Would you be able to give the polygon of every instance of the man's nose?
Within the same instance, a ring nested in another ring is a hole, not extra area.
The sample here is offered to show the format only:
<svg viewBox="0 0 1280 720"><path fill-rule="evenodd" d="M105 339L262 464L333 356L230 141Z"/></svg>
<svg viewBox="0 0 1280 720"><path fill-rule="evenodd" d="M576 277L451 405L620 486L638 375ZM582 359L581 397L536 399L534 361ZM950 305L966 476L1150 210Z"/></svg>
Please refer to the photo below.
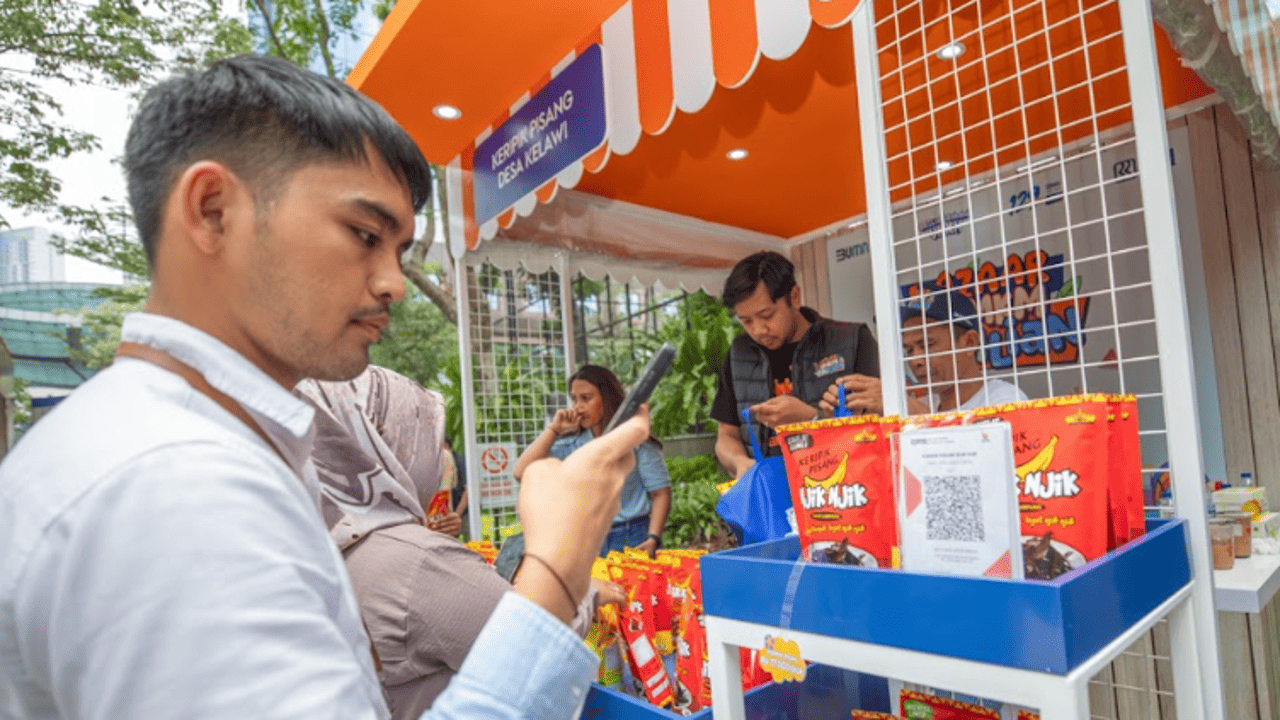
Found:
<svg viewBox="0 0 1280 720"><path fill-rule="evenodd" d="M406 297L405 278L402 271L399 254L393 248L391 252L379 253L370 281L370 290L372 294L384 303L389 304L401 301Z"/></svg>

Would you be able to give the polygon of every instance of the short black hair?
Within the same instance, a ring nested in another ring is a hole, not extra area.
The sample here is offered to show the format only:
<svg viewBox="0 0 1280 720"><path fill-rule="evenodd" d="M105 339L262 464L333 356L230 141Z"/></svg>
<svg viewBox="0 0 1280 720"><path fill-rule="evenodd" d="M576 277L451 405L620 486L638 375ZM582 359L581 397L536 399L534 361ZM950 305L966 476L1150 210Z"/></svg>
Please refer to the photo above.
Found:
<svg viewBox="0 0 1280 720"><path fill-rule="evenodd" d="M737 263L726 280L721 298L722 303L731 310L739 303L752 295L761 282L765 284L772 300L776 301L789 293L796 285L794 266L786 257L774 251L761 251L745 258Z"/></svg>
<svg viewBox="0 0 1280 720"><path fill-rule="evenodd" d="M258 203L270 198L296 170L311 163L338 160L371 162L366 149L367 142L407 186L416 213L431 199L431 168L410 135L378 104L339 81L311 72L279 58L247 55L218 60L203 71L191 71L158 83L145 94L127 136L124 161L130 203L143 247L153 270L163 208L180 174L193 163L206 159L221 162L250 186Z"/></svg>

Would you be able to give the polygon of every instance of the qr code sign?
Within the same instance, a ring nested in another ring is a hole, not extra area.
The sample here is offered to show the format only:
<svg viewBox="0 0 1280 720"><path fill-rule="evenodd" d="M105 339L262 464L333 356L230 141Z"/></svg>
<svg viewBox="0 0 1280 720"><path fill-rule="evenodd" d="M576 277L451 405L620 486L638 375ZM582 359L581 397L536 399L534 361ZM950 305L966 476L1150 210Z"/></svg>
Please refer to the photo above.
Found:
<svg viewBox="0 0 1280 720"><path fill-rule="evenodd" d="M924 494L926 509L926 538L931 541L984 542L984 532L979 475L962 476L927 476L923 478Z"/></svg>

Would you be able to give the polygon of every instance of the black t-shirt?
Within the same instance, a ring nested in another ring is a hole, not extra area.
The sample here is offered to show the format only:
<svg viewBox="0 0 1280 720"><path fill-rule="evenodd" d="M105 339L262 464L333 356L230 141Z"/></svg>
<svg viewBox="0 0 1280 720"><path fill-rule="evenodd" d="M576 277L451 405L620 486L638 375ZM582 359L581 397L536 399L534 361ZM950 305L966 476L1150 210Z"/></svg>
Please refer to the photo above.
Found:
<svg viewBox="0 0 1280 720"><path fill-rule="evenodd" d="M710 413L713 420L736 426L742 426L742 420L738 413L736 396L733 385L730 359L727 355L720 372L718 390ZM784 343L777 351L764 348L769 363L773 384L772 396L785 395L794 395L792 380L792 364L799 342Z"/></svg>

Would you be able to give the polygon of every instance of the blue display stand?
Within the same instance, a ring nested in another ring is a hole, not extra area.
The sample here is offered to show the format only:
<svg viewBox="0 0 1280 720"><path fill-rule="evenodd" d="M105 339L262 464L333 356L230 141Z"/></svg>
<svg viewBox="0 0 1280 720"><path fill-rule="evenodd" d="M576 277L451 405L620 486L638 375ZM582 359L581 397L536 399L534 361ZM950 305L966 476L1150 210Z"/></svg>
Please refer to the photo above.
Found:
<svg viewBox="0 0 1280 720"><path fill-rule="evenodd" d="M1189 629L1191 570L1186 523L1182 520L1148 520L1147 535L1049 582L916 574L902 571L796 562L801 550L795 537L713 554L701 560L716 720L747 718L734 675L737 647L763 647L764 638L773 634L798 642L803 659L863 672L878 672L896 678L1040 709L1044 720L1088 718L1087 680L1157 622L1169 616L1175 636Z"/></svg>
<svg viewBox="0 0 1280 720"><path fill-rule="evenodd" d="M1147 535L1052 581L1016 581L994 578L923 575L894 570L805 563L799 565L800 543L795 536L709 555L701 561L705 614L780 627L783 614L790 615L790 629L1037 671L1065 674L1137 622L1191 580L1184 521L1149 520ZM783 612L789 585L793 585L791 607Z"/></svg>
<svg viewBox="0 0 1280 720"><path fill-rule="evenodd" d="M802 683L769 683L745 693L745 707L748 720L848 720L850 707L859 705L857 674L834 668L814 665ZM583 720L712 720L712 710L708 708L687 716L654 706L645 700L593 684L587 696L582 716Z"/></svg>

